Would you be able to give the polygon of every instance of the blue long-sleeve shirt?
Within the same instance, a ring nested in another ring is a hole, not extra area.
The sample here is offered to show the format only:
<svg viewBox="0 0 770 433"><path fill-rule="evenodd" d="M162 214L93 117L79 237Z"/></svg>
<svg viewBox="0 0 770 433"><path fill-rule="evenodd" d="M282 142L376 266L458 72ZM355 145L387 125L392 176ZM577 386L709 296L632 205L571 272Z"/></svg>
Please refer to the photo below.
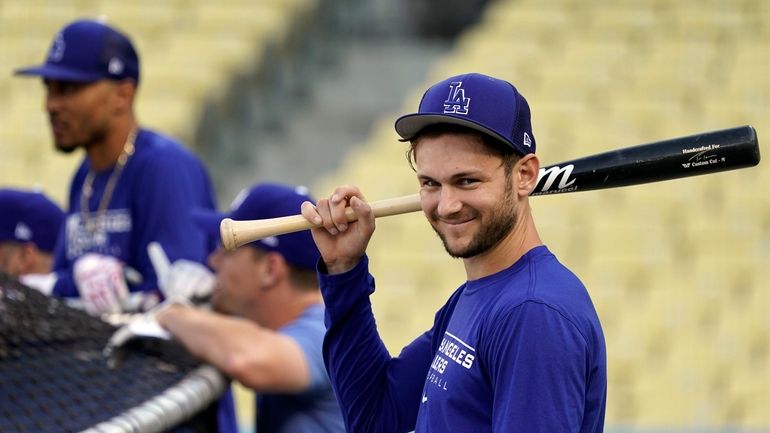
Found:
<svg viewBox="0 0 770 433"><path fill-rule="evenodd" d="M90 168L88 158L84 159L74 176L70 188L68 214L54 253L54 270L58 276L52 295L77 298L78 292L72 276L73 263L81 256L90 252L112 256L142 274L143 283L128 288L133 292L157 290L157 278L147 252L147 245L153 241L159 242L171 261L183 258L203 263L216 244L216 240L195 225L190 214L193 208L215 209L214 193L206 169L197 157L171 138L146 129L140 129L134 143L135 150L117 180L100 228L91 232L82 224L81 199L84 181ZM97 220L99 203L114 168L101 172L97 172L93 181L91 198L88 202L89 220Z"/></svg>
<svg viewBox="0 0 770 433"><path fill-rule="evenodd" d="M606 397L606 354L601 326L589 296L581 282L543 246L530 251L507 270L463 284L436 314L433 327L404 348L398 357L391 357L377 333L368 296L375 290L366 257L351 271L338 275L320 274L322 292L325 299L327 332L324 343L324 360L350 432L436 432L459 431L488 432L602 432Z"/></svg>

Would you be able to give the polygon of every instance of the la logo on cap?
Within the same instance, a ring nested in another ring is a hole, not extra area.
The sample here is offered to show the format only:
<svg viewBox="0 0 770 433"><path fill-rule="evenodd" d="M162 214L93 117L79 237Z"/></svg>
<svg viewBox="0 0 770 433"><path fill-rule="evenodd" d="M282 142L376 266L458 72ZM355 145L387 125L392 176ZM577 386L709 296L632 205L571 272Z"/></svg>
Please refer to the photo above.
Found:
<svg viewBox="0 0 770 433"><path fill-rule="evenodd" d="M108 66L108 70L111 74L118 75L122 73L124 68L123 63L119 58L115 57L114 57L110 59Z"/></svg>
<svg viewBox="0 0 770 433"><path fill-rule="evenodd" d="M23 240L27 240L27 241L32 239L32 231L24 222L18 222L15 228L14 234L17 239Z"/></svg>
<svg viewBox="0 0 770 433"><path fill-rule="evenodd" d="M450 83L450 88L449 95L446 101L444 101L444 114L458 114L467 115L470 101L470 98L466 98L464 92L465 88L462 88L462 82L459 81Z"/></svg>
<svg viewBox="0 0 770 433"><path fill-rule="evenodd" d="M279 239L275 236L271 236L261 239L261 243L262 242L266 245L274 248L278 247L279 243Z"/></svg>
<svg viewBox="0 0 770 433"><path fill-rule="evenodd" d="M61 32L58 32L50 49L49 58L52 61L57 62L61 61L64 55L66 44L64 40Z"/></svg>

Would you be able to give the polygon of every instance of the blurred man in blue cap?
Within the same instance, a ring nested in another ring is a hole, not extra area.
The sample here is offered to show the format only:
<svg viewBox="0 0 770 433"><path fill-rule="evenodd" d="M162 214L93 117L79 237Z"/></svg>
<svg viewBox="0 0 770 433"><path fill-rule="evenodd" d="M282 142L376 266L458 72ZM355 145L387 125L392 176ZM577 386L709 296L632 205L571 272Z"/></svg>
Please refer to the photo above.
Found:
<svg viewBox="0 0 770 433"><path fill-rule="evenodd" d="M53 259L52 255L60 229L64 220L64 213L54 202L41 192L15 189L0 189L0 271L14 277L37 275L41 276L50 273ZM44 285L32 284L43 291L50 290L51 283Z"/></svg>
<svg viewBox="0 0 770 433"><path fill-rule="evenodd" d="M80 298L85 309L93 315L119 313L128 309L126 301L146 295L146 301L138 305L152 305L163 289L148 256L148 244L158 242L173 261L181 259L203 263L215 244L215 239L195 229L190 213L195 208L214 208L215 199L207 171L199 159L176 140L140 126L134 114L134 103L140 79L139 57L130 39L119 30L101 21L83 19L69 23L56 33L43 64L15 70L16 75L41 77L45 90L45 106L56 150L69 153L83 148L85 155L71 182L65 227L54 255L55 282L51 295L68 298ZM130 282L125 277L128 268L139 272Z"/></svg>
<svg viewBox="0 0 770 433"><path fill-rule="evenodd" d="M55 147L58 151L70 153L82 148L85 155L71 182L66 220L54 253L51 295L66 298L95 316L142 311L154 306L161 297L179 297L166 282L184 280L178 273L192 273L195 281L204 281L208 270L203 264L216 244L216 239L197 229L191 215L194 208L214 209L215 198L208 173L200 160L175 139L139 125L134 112L134 104L140 80L140 63L138 54L127 34L101 20L79 19L65 25L54 37L43 64L15 70L16 75L41 77L45 92L45 107ZM149 245L155 245L178 266L171 266L163 279L158 277L149 254ZM228 393L220 404L220 432L235 431L232 403Z"/></svg>
<svg viewBox="0 0 770 433"><path fill-rule="evenodd" d="M324 309L317 281L315 266L320 256L309 232L303 231L258 240L232 251L217 249L208 259L217 274L212 302L215 312L192 308L186 303L169 303L153 315L160 325L183 344L192 353L257 393L256 423L257 431L279 433L344 432L344 424L323 363ZM305 188L263 182L241 192L234 200L231 211L227 215L203 211L195 215L200 225L212 234L218 234L220 221L226 217L238 220L265 219L299 214L301 203L310 199Z"/></svg>

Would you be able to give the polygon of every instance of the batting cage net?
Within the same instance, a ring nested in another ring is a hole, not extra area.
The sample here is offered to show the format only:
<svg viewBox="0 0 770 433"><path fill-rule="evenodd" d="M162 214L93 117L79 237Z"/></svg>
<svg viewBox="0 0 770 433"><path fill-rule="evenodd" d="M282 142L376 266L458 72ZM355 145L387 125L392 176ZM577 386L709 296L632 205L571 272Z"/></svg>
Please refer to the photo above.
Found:
<svg viewBox="0 0 770 433"><path fill-rule="evenodd" d="M207 432L216 431L216 401L228 384L218 371L194 359L176 342L156 339L134 339L121 352L119 362L108 365L101 351L117 328L53 298L49 298L0 272L0 433L53 432Z"/></svg>

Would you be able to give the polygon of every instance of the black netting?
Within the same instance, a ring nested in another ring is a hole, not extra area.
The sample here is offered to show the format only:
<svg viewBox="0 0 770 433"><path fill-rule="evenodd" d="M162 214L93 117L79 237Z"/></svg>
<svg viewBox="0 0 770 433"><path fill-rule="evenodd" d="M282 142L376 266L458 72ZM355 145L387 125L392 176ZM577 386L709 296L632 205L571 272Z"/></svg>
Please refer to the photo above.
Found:
<svg viewBox="0 0 770 433"><path fill-rule="evenodd" d="M116 368L110 369L101 352L116 327L31 289L0 273L0 432L78 432L112 419L173 387L201 365L175 342L147 339L133 341ZM198 414L172 431L179 432L215 431L216 410L208 403ZM162 407L152 408L155 413L178 410L172 405L171 409Z"/></svg>

